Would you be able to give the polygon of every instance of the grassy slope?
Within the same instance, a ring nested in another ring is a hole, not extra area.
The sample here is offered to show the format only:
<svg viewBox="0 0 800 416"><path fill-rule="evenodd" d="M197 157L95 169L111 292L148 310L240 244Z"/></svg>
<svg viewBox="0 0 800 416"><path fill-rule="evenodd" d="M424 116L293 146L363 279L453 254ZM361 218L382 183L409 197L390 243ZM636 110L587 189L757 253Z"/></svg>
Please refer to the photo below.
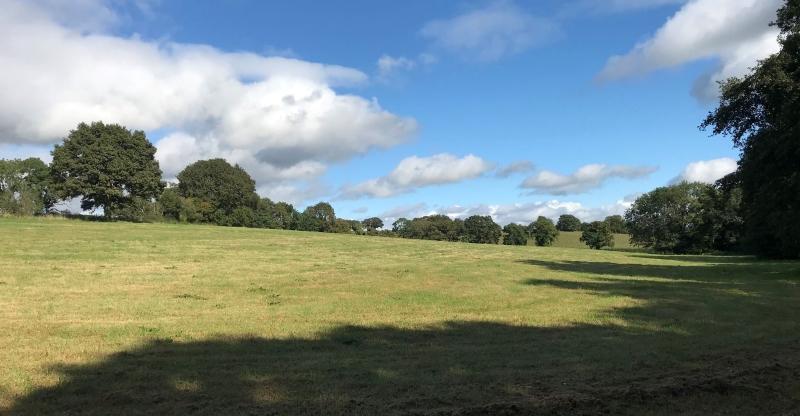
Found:
<svg viewBox="0 0 800 416"><path fill-rule="evenodd" d="M488 404L559 411L564 407L619 412L623 407L634 414L705 413L726 405L740 413L782 411L800 400L796 346L800 338L800 263L762 262L736 257L682 257L559 248L510 247L222 227L0 219L0 406L25 415L76 409L89 414L201 413L212 414L257 411L364 414L463 410ZM754 391L759 384L775 388Z"/></svg>
<svg viewBox="0 0 800 416"><path fill-rule="evenodd" d="M556 241L554 242L553 247L562 248L578 248L589 249L584 243L580 241L581 232L560 232ZM614 248L619 249L628 249L632 248L629 242L629 236L626 234L614 234L615 243Z"/></svg>

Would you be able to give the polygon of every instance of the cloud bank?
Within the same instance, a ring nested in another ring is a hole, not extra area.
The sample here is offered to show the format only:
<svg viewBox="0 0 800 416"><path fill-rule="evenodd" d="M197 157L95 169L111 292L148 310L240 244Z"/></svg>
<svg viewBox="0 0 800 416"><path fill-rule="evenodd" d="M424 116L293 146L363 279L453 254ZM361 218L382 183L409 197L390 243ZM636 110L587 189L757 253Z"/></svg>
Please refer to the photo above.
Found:
<svg viewBox="0 0 800 416"><path fill-rule="evenodd" d="M600 80L614 80L642 74L661 69L675 67L701 59L714 58L718 60L717 67L697 81L693 92L699 99L717 98L717 81L744 74L760 60L779 50L777 29L768 25L775 18L777 9L782 5L782 0L691 0L674 15L650 38L638 44L626 54L611 57L599 75Z"/></svg>
<svg viewBox="0 0 800 416"><path fill-rule="evenodd" d="M736 171L737 167L737 160L730 158L720 158L710 160L693 162L687 165L680 175L673 179L670 183L689 182L699 182L712 184L729 173Z"/></svg>
<svg viewBox="0 0 800 416"><path fill-rule="evenodd" d="M608 180L612 178L634 179L644 177L656 171L658 168L647 166L627 166L623 165L611 166L603 164L590 164L581 167L571 174L565 175L545 170L537 173L525 179L519 187L529 189L533 193L557 195L581 194L600 187Z"/></svg>
<svg viewBox="0 0 800 416"><path fill-rule="evenodd" d="M56 142L82 121L100 120L122 124L134 129L172 132L157 144L157 157L167 177L173 176L187 164L201 158L223 157L246 168L260 185L312 179L322 174L329 163L342 161L375 148L387 148L405 141L418 130L415 120L389 113L375 100L337 92L334 88L359 85L367 81L367 75L352 68L242 52L230 53L205 45L143 40L139 38L115 36L107 30L117 21L113 10L102 0L68 2L0 0L0 65L3 69L0 85L0 142L23 144L47 144Z"/></svg>
<svg viewBox="0 0 800 416"><path fill-rule="evenodd" d="M493 168L492 164L474 155L470 154L460 158L452 154L442 153L427 157L412 156L402 160L392 172L385 176L360 183L355 185L342 187L340 198L353 199L364 197L373 197L382 198L410 192L419 187L454 183L480 176Z"/></svg>

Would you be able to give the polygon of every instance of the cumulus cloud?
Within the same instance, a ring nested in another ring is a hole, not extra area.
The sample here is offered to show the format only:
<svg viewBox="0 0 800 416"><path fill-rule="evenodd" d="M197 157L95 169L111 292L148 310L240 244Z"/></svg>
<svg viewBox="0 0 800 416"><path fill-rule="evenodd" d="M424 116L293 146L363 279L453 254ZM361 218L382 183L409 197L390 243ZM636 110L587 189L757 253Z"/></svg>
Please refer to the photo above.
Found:
<svg viewBox="0 0 800 416"><path fill-rule="evenodd" d="M467 59L481 61L494 61L506 56L516 54L548 41L558 35L560 29L553 21L531 15L510 1L495 1L484 8L471 10L449 19L435 20L424 25L420 32L422 36L432 40L437 47L459 54Z"/></svg>
<svg viewBox="0 0 800 416"><path fill-rule="evenodd" d="M388 197L403 193L409 192L416 188L427 186L454 183L480 176L493 168L492 164L479 157L470 154L460 158L452 154L442 153L427 157L412 156L402 160L394 170L387 175L379 178L369 180L355 185L342 187L341 198L348 199L354 199L362 197Z"/></svg>
<svg viewBox="0 0 800 416"><path fill-rule="evenodd" d="M383 109L376 100L337 92L334 88L362 84L369 78L356 69L280 57L270 57L244 52L228 53L209 46L145 40L108 34L107 28L114 23L114 11L101 0L81 0L76 2L0 0L0 65L3 69L0 85L0 142L42 144L55 143L80 122L99 120L123 124L133 129L172 131L158 145L157 157L167 177L173 176L188 163L201 158L223 157L246 168L260 185L319 177L329 163L342 161L375 148L387 148L403 142L417 131L414 119L400 117Z"/></svg>
<svg viewBox="0 0 800 416"><path fill-rule="evenodd" d="M657 170L657 168L648 166L627 166L623 165L611 166L603 164L590 164L581 167L572 174L565 175L545 170L537 173L525 179L519 187L529 189L534 193L557 195L563 195L584 193L602 186L608 179L615 178L633 179L647 176Z"/></svg>
<svg viewBox="0 0 800 416"><path fill-rule="evenodd" d="M560 215L569 214L574 215L583 221L590 221L601 220L610 215L621 215L631 206L637 195L630 195L611 204L594 207L588 207L578 202L552 200L512 204L483 204L468 206L454 205L443 207L430 208L424 204L408 205L395 208L386 212L381 215L385 223L390 223L400 217L411 218L427 215L442 214L450 217L464 219L472 215L491 216L496 223L503 225L511 223L528 224L540 216L545 216L556 221Z"/></svg>
<svg viewBox="0 0 800 416"><path fill-rule="evenodd" d="M535 167L533 163L529 161L517 161L501 167L496 171L496 176L500 178L506 178L515 174L524 173L533 171Z"/></svg>
<svg viewBox="0 0 800 416"><path fill-rule="evenodd" d="M688 164L681 174L672 180L671 183L688 182L693 182L712 183L730 173L736 171L737 167L737 161L731 158L720 158L710 160L693 162Z"/></svg>
<svg viewBox="0 0 800 416"><path fill-rule="evenodd" d="M646 73L656 70L678 66L701 59L717 58L718 66L700 79L694 89L695 96L707 99L717 96L717 81L744 74L760 60L779 50L777 29L769 26L783 0L691 0L667 21L652 37L637 45L628 54L611 57L598 77L602 80L613 80Z"/></svg>

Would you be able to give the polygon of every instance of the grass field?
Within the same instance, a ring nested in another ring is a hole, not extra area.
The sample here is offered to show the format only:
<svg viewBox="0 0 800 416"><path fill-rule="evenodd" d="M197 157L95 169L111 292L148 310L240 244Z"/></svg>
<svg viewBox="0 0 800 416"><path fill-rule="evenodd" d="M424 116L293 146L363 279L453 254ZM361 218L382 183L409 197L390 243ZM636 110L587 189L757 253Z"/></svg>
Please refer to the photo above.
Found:
<svg viewBox="0 0 800 416"><path fill-rule="evenodd" d="M0 413L17 414L479 414L791 414L800 404L800 262L761 262L748 257L653 255L641 252L481 245L269 230L157 224L97 223L57 219L0 219Z"/></svg>
<svg viewBox="0 0 800 416"><path fill-rule="evenodd" d="M590 248L580 241L581 232L563 232L559 232L558 237L552 247L559 248L575 248L588 249ZM629 244L629 236L626 234L614 234L615 245L614 246L615 249L630 249L634 247ZM534 245L531 240L529 244Z"/></svg>

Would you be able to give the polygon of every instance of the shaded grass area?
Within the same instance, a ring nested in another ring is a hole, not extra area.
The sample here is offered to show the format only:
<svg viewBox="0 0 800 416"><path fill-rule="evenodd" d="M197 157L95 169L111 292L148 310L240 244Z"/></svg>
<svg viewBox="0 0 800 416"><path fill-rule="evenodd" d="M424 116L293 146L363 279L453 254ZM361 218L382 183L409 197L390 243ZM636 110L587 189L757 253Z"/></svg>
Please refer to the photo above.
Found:
<svg viewBox="0 0 800 416"><path fill-rule="evenodd" d="M59 220L0 220L0 408L11 414L593 414L787 414L800 406L800 304L800 262L761 262L748 257L708 256L663 256L641 253L526 247L507 247L219 227L80 222Z"/></svg>

